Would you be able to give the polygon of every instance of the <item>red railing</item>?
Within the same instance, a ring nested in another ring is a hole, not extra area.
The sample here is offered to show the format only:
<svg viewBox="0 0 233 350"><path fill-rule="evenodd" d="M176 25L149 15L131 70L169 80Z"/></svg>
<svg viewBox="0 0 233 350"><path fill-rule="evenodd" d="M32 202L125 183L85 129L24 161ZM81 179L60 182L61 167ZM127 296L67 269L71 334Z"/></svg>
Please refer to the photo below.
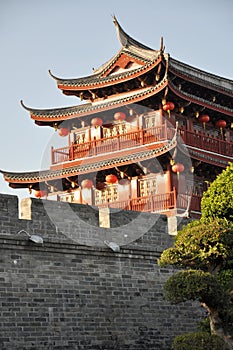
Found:
<svg viewBox="0 0 233 350"><path fill-rule="evenodd" d="M172 191L167 193L161 194L155 194L148 196L135 198L130 200L124 201L110 202L102 204L98 204L98 207L106 207L124 210L129 210L145 212L164 212L170 209L172 209L176 207L176 196L175 189Z"/></svg>
<svg viewBox="0 0 233 350"><path fill-rule="evenodd" d="M123 210L130 210L144 212L166 213L168 211L175 208L178 210L181 209L184 211L200 213L201 211L201 196L192 194L191 198L186 194L180 194L177 198L175 189L172 191L167 193L161 194L155 194L148 196L144 197L140 197L129 200L123 201L109 202L102 204L96 205L101 208L106 207Z"/></svg>
<svg viewBox="0 0 233 350"><path fill-rule="evenodd" d="M215 138L211 136L204 133L200 133L189 131L185 129L179 129L179 133L183 140L183 142L187 145L201 149L209 151L226 156L233 156L233 143L229 141L222 140L219 138Z"/></svg>
<svg viewBox="0 0 233 350"><path fill-rule="evenodd" d="M144 129L118 135L91 141L79 144L73 144L69 147L65 147L57 149L51 149L52 164L62 163L63 162L76 159L94 156L98 154L110 153L119 150L121 150L142 145L150 144L156 142L164 142L174 136L175 130L172 128L167 128L166 124L146 129Z"/></svg>
<svg viewBox="0 0 233 350"><path fill-rule="evenodd" d="M131 132L109 137L78 144L73 144L69 147L65 147L56 149L51 148L51 156L52 164L56 164L76 159L91 157L99 154L110 153L112 152L142 145L150 144L156 142L164 142L173 138L175 130L176 129L168 127L166 123L163 125ZM200 133L189 131L183 128L179 129L179 133L186 145L226 156L233 157L233 143L219 138L215 138L204 133Z"/></svg>

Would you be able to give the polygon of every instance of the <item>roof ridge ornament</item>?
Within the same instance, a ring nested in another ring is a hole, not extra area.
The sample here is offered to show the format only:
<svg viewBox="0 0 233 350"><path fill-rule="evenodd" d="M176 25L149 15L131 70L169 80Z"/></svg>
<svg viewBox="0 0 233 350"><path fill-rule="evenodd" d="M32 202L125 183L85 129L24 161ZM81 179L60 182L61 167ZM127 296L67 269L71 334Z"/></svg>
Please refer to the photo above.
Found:
<svg viewBox="0 0 233 350"><path fill-rule="evenodd" d="M160 54L163 54L165 50L165 47L163 43L163 36L161 36L160 39Z"/></svg>
<svg viewBox="0 0 233 350"><path fill-rule="evenodd" d="M115 15L112 15L114 25L115 25L117 33L118 38L122 46L126 47L128 42L127 37L127 35L123 30L116 18Z"/></svg>
<svg viewBox="0 0 233 350"><path fill-rule="evenodd" d="M20 103L22 107L26 110L30 112L31 110L31 108L27 107L23 102L23 100L20 100Z"/></svg>
<svg viewBox="0 0 233 350"><path fill-rule="evenodd" d="M52 73L50 69L49 68L48 72L50 76L54 79L58 81L61 79L57 77L53 74Z"/></svg>
<svg viewBox="0 0 233 350"><path fill-rule="evenodd" d="M152 51L156 51L151 48L141 43L130 36L125 32L119 23L115 15L112 15L114 25L115 25L117 33L118 38L122 46L126 48L126 47L133 46L140 49L145 50Z"/></svg>

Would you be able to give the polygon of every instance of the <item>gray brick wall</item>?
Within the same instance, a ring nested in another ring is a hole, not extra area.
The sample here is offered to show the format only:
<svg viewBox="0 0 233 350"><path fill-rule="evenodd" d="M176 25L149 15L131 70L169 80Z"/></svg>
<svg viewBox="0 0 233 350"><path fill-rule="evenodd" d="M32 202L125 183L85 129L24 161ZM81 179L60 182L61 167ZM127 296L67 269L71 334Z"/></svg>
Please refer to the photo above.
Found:
<svg viewBox="0 0 233 350"><path fill-rule="evenodd" d="M128 349L133 350L168 350L174 336L195 329L195 323L201 316L202 312L198 305L187 303L175 306L164 301L162 287L167 278L171 275L172 270L159 268L156 262L162 250L171 245L174 239L167 234L167 220L165 216L143 213L136 222L137 213L111 211L111 229L98 228L98 209L80 205L70 205L33 199L31 205L31 220L19 220L17 198L9 195L0 195L0 299L1 307L0 330L0 350L46 350L50 349L107 350L113 349L122 350ZM137 223L135 230L140 231L139 222L145 227L145 222L150 223L148 232L134 242L130 223ZM43 245L37 245L27 239L26 235L16 235L20 229L25 229L31 234L40 234L44 240ZM122 248L117 254L102 243L105 238L118 240ZM127 244L120 238L121 234L130 238Z"/></svg>

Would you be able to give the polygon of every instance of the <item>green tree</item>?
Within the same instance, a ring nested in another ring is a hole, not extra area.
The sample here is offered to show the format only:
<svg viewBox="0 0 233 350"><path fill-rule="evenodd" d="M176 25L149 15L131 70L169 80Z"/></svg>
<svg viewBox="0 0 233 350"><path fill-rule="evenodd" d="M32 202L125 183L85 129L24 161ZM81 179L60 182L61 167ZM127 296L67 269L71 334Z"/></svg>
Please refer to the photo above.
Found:
<svg viewBox="0 0 233 350"><path fill-rule="evenodd" d="M165 296L167 300L177 303L189 300L198 300L207 311L209 316L211 333L217 335L223 339L230 349L233 349L233 211L233 165L231 164L210 186L203 198L202 203L202 216L200 220L191 222L180 230L175 239L174 246L168 249L163 252L159 261L159 266L171 265L182 269L169 278L164 287Z"/></svg>
<svg viewBox="0 0 233 350"><path fill-rule="evenodd" d="M202 216L201 220L207 220L207 221L211 218L225 218L229 220L233 221L233 163L230 163L228 167L212 182L208 190L204 194L202 201Z"/></svg>

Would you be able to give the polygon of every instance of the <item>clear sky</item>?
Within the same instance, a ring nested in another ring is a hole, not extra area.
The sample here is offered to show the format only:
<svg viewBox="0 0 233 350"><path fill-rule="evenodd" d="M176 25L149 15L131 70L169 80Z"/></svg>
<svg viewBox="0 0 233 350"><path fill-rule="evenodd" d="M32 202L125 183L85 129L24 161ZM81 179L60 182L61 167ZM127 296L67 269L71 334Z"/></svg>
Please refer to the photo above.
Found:
<svg viewBox="0 0 233 350"><path fill-rule="evenodd" d="M42 109L80 104L78 98L66 96L57 88L56 83L48 74L48 68L58 77L75 78L90 75L93 67L97 68L115 54L120 48L111 16L113 13L127 33L144 44L159 50L160 36L164 38L165 50L174 58L211 73L233 79L233 0L142 0L94 0L90 1L72 0L0 0L0 42L1 48L0 63L0 96L1 104L0 169L11 171L34 171L49 167L50 148L53 143L57 148L61 140L50 127L37 127L30 118L29 112L23 109L20 103L21 98L27 106ZM11 190L0 175L0 193L10 193L24 197L30 195L24 190Z"/></svg>

